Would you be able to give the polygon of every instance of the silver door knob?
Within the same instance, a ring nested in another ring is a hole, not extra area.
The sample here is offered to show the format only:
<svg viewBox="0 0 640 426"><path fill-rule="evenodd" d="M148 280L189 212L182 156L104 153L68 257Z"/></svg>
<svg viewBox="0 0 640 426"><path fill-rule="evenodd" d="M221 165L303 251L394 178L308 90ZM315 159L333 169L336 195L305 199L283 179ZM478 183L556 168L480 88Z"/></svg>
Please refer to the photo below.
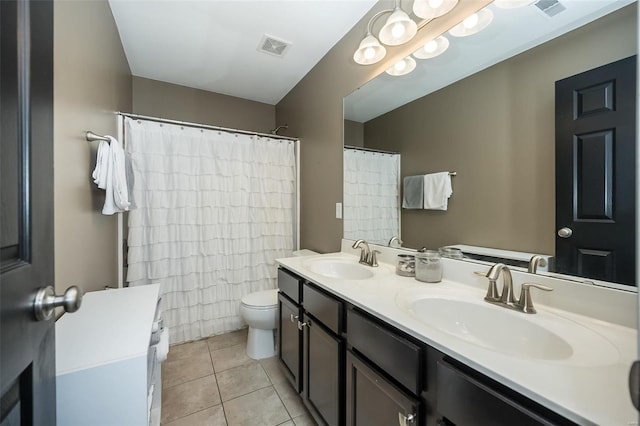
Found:
<svg viewBox="0 0 640 426"><path fill-rule="evenodd" d="M564 228L559 229L557 233L558 236L562 238L567 238L571 237L573 232L572 229L566 227L562 227Z"/></svg>
<svg viewBox="0 0 640 426"><path fill-rule="evenodd" d="M50 286L43 288L39 289L34 300L34 314L37 320L40 321L48 320L53 317L56 307L63 307L65 311L71 313L76 311L80 308L82 300L82 291L76 286L68 287L63 296L56 296L54 288Z"/></svg>

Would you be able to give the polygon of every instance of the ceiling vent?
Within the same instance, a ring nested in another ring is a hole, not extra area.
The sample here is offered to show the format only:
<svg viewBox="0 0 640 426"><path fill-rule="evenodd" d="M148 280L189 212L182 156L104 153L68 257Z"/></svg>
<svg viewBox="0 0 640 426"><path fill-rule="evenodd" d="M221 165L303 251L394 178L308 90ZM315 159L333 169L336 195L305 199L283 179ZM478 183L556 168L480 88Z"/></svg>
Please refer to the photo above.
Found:
<svg viewBox="0 0 640 426"><path fill-rule="evenodd" d="M536 7L546 15L549 17L553 17L562 12L567 8L557 0L540 0L535 3Z"/></svg>
<svg viewBox="0 0 640 426"><path fill-rule="evenodd" d="M289 49L292 43L274 37L266 34L264 34L257 48L258 51L274 56L283 57Z"/></svg>

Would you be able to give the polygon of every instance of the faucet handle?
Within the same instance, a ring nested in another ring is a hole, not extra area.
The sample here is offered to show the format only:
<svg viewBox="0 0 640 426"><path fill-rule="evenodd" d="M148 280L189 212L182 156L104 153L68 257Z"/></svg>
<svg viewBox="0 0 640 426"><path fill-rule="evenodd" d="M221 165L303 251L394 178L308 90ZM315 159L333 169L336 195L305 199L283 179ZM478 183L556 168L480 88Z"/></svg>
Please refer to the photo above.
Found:
<svg viewBox="0 0 640 426"><path fill-rule="evenodd" d="M519 299L515 305L517 308L525 313L535 314L537 312L533 305L530 290L531 287L539 289L545 291L552 291L553 288L544 285L532 283L526 283L521 285L521 293Z"/></svg>
<svg viewBox="0 0 640 426"><path fill-rule="evenodd" d="M378 253L382 253L378 250L375 250L375 249L371 251L371 255L370 262L368 262L369 265L373 267L378 267L377 256Z"/></svg>
<svg viewBox="0 0 640 426"><path fill-rule="evenodd" d="M474 270L473 274L481 277L485 277L486 279L486 274L485 272L475 271Z"/></svg>

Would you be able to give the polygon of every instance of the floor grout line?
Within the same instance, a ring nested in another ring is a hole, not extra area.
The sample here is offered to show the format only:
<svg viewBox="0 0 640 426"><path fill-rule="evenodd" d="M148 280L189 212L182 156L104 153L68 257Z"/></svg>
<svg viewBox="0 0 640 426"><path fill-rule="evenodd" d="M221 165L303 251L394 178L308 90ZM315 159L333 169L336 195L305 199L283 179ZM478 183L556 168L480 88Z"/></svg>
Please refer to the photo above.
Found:
<svg viewBox="0 0 640 426"><path fill-rule="evenodd" d="M216 383L216 387L218 391L218 394L220 398L221 404L223 410L223 414L225 421L225 425L227 425L228 426L229 422L228 422L226 410L224 406L224 402L222 398L222 394L220 390L220 386L218 382L218 378L216 373L212 355L211 352L209 345L207 341L207 347L209 350L209 356L212 366L212 368L214 372L214 378Z"/></svg>

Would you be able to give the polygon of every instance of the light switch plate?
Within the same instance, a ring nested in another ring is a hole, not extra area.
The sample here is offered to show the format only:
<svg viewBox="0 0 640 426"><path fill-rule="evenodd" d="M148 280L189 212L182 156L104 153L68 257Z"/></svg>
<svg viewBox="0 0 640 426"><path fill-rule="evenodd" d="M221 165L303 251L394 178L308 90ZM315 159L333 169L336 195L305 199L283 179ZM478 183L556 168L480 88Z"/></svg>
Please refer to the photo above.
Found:
<svg viewBox="0 0 640 426"><path fill-rule="evenodd" d="M336 218L338 219L342 219L342 203L336 203Z"/></svg>

